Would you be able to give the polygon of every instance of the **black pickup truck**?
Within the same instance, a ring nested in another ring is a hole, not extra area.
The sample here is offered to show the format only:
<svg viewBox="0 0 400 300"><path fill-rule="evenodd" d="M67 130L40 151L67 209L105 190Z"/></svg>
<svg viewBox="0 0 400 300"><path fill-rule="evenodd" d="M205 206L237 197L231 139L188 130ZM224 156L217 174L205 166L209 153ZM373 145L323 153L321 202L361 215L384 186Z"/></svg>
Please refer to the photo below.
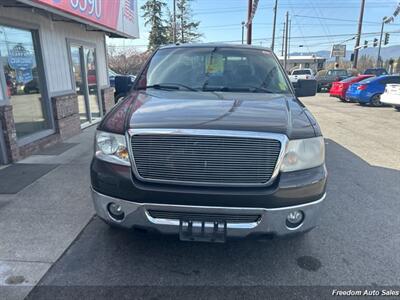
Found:
<svg viewBox="0 0 400 300"><path fill-rule="evenodd" d="M277 58L270 49L250 46L214 44L164 46L156 51L140 73L130 94L116 105L104 118L96 130L95 153L91 166L92 196L98 216L111 225L127 228L137 228L169 234L179 234L181 240L222 242L228 237L244 237L250 235L284 235L308 232L316 225L325 196L327 175L324 151L324 140L316 120L296 96L315 96L316 80L299 80L295 91Z"/></svg>
<svg viewBox="0 0 400 300"><path fill-rule="evenodd" d="M317 80L318 92L323 91L329 91L331 87L333 82L340 81L349 77L350 77L347 70L345 69L332 69L327 71L325 75L318 75L314 78Z"/></svg>

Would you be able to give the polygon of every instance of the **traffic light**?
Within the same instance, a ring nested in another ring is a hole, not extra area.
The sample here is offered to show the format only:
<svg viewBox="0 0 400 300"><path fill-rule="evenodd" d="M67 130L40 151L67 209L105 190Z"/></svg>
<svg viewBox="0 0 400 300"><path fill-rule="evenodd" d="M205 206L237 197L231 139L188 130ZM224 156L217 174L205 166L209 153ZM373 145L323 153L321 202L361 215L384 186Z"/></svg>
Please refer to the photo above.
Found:
<svg viewBox="0 0 400 300"><path fill-rule="evenodd" d="M378 45L378 39L376 38L374 38L373 43L373 47L377 47Z"/></svg>
<svg viewBox="0 0 400 300"><path fill-rule="evenodd" d="M364 42L364 48L368 48L368 42L366 39Z"/></svg>
<svg viewBox="0 0 400 300"><path fill-rule="evenodd" d="M385 33L384 41L384 45L387 45L389 42L390 34L389 33Z"/></svg>

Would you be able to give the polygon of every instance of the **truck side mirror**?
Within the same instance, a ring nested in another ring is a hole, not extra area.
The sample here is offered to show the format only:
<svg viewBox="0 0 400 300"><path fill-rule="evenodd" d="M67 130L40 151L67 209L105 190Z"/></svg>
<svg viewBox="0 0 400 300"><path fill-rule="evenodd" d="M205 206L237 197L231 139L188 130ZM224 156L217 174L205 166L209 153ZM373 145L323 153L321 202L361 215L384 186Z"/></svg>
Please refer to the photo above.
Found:
<svg viewBox="0 0 400 300"><path fill-rule="evenodd" d="M115 87L118 93L125 93L129 92L133 84L130 76L116 76L115 79Z"/></svg>
<svg viewBox="0 0 400 300"><path fill-rule="evenodd" d="M295 85L294 87L295 89L295 95L298 97L306 97L315 96L317 92L317 81L315 80L309 80L299 79Z"/></svg>

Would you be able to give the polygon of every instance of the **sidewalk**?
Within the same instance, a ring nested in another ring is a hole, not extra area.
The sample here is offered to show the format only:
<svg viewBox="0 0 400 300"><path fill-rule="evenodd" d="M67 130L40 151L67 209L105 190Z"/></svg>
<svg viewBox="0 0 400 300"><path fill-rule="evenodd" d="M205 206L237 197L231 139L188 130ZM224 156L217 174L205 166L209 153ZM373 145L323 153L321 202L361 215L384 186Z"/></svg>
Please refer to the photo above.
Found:
<svg viewBox="0 0 400 300"><path fill-rule="evenodd" d="M0 299L23 299L70 245L89 221L94 214L90 194L89 166L93 152L93 141L95 125L84 130L81 134L70 139L63 143L44 150L38 155L31 156L6 169L0 170ZM18 192L14 193L26 183L31 183ZM11 174L21 174L20 178L14 178L19 176ZM17 288L9 288L3 286L11 286Z"/></svg>

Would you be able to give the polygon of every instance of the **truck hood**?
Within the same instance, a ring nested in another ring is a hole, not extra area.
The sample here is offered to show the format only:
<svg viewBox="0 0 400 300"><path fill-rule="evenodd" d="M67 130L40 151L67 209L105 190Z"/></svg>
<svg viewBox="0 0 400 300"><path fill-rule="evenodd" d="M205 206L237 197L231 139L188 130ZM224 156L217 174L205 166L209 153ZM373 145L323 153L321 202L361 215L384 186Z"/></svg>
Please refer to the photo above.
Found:
<svg viewBox="0 0 400 300"><path fill-rule="evenodd" d="M303 105L291 95L251 93L201 92L194 92L149 90L135 94L127 120L126 129L135 128L201 129L218 130L235 130L278 133L285 134L291 139L313 137L319 133L315 120Z"/></svg>

